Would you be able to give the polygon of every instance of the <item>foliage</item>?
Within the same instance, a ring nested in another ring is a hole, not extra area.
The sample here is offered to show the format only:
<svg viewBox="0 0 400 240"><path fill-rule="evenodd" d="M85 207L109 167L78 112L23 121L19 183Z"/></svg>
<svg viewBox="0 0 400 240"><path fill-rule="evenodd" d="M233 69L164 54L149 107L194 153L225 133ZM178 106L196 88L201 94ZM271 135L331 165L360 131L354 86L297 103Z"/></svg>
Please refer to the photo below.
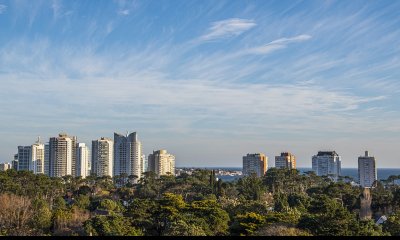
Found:
<svg viewBox="0 0 400 240"><path fill-rule="evenodd" d="M260 227L265 223L265 218L261 215L253 212L249 212L245 214L240 214L235 217L234 222L231 227L231 233L234 235L238 235L242 236L247 235L251 235Z"/></svg>
<svg viewBox="0 0 400 240"><path fill-rule="evenodd" d="M142 235L141 231L135 228L130 224L129 219L119 215L111 215L105 216L99 215L85 222L84 226L87 234L97 236L138 236Z"/></svg>
<svg viewBox="0 0 400 240"><path fill-rule="evenodd" d="M260 200L262 195L262 194L266 192L266 190L265 186L264 186L261 178L257 177L257 175L253 174L252 175L239 179L238 183L237 184L237 188L240 196L247 200Z"/></svg>
<svg viewBox="0 0 400 240"><path fill-rule="evenodd" d="M383 225L383 229L384 231L389 233L393 236L400 236L400 211L398 211L388 217L387 221L385 221Z"/></svg>
<svg viewBox="0 0 400 240"><path fill-rule="evenodd" d="M225 235L270 236L354 236L371 236L400 235L400 187L393 183L399 176L391 176L388 180L381 182L377 181L371 190L372 200L372 210L375 218L385 214L389 218L383 225L376 225L373 220L367 221L358 219L357 213L360 207L360 197L362 189L342 181L334 182L326 177L320 177L311 172L301 174L296 170L270 168L263 177L251 175L232 182L216 181L215 172L208 170L196 170L189 174L183 174L177 177L171 175L159 177L152 172L144 173L141 179L123 174L114 178L90 176L84 179L78 177L66 176L62 178L51 178L42 174L36 175L28 171L8 170L0 173L0 235L34 235L71 236L75 235L118 236L142 235L151 236L221 236Z"/></svg>

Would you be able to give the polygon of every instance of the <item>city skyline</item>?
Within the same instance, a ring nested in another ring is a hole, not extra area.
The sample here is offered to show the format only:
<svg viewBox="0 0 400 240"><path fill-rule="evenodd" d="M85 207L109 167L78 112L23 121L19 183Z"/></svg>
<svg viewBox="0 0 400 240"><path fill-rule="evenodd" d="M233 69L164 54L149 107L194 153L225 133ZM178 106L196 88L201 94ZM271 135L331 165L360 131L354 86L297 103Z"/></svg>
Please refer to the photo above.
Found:
<svg viewBox="0 0 400 240"><path fill-rule="evenodd" d="M243 155L262 151L269 159L268 166L274 166L274 157L283 152L293 152L298 168L311 166L311 157L319 151L335 151L341 156L342 168L357 167L357 158L366 150L376 157L377 168L399 168L396 152L400 138L400 57L400 19L396 17L400 9L400 1L164 1L14 1L0 0L0 95L0 162L11 162L18 146L32 145L38 135L47 140L62 131L78 137L78 141L90 145L91 141L103 137L112 138L114 132L137 131L143 144L143 152L146 156L154 150L165 149L174 154L177 166L210 167L226 166L241 167Z"/></svg>
<svg viewBox="0 0 400 240"><path fill-rule="evenodd" d="M281 152L279 156L275 156L269 159L269 155L261 151L257 151L259 152L247 153L247 155L262 154L266 156L267 169L276 167L276 157L282 157L282 155L289 155L293 157L294 161L294 165L293 166L296 170L296 156L289 152ZM134 142L138 142L140 146L139 149L142 149L142 144L137 139L138 132L131 132L127 131L125 136L121 134L114 132L114 139L118 138L135 139ZM39 135L36 141L32 144L27 144L30 146L20 145L17 146L17 155L21 148L27 148L31 149L31 147L39 143L43 145L43 147L48 146L50 140L55 137L50 137L48 141L40 141L41 137ZM242 167L243 163L241 166L222 166L224 165L216 166L208 166L200 165L196 166L196 165L191 166L187 165L177 165L177 167L236 167ZM88 147L86 142L80 141L77 136L74 136L77 145L77 149L82 146ZM143 161L143 157L148 156L155 152L154 148L151 153L147 153L140 150L141 160L141 164ZM99 139L91 140L92 143L101 139L106 139L115 142L111 138L105 137L100 137ZM336 153L336 151L328 149L320 150L319 149L318 153L323 152L332 152ZM312 168L312 160L309 166L298 166L298 168ZM67 136L67 133L63 132L58 134L60 136ZM360 157L364 157L360 154L357 158L357 163ZM13 161L7 161L1 162L0 163L9 163ZM115 176L115 171L121 171L114 169L113 171ZM315 157L311 156L310 158L311 160ZM398 169L398 167L393 167L393 169ZM358 164L356 168L359 168L359 162ZM91 152L92 150L90 147L89 149ZM114 159L113 162L118 161ZM365 152L369 152L367 149ZM27 158L26 161L30 161ZM349 168L355 168L354 166ZM12 157L14 158L15 153ZM378 167L381 168L386 168L384 167ZM29 166L30 169L32 166ZM142 167L137 168L141 169ZM119 169L119 167L116 168Z"/></svg>

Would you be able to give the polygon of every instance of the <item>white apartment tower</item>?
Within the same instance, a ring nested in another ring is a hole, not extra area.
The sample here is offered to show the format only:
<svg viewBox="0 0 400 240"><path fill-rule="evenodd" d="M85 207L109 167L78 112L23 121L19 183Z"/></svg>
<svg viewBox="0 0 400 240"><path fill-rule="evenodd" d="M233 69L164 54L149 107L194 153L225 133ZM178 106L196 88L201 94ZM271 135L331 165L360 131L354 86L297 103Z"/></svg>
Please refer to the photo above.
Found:
<svg viewBox="0 0 400 240"><path fill-rule="evenodd" d="M141 161L141 172L143 173L148 171L148 158L146 158L145 154L142 154Z"/></svg>
<svg viewBox="0 0 400 240"><path fill-rule="evenodd" d="M256 153L254 154L248 154L245 156L243 156L243 175L248 176L254 173L259 177L260 177L264 176L265 172L266 172L268 167L268 162L267 164L268 158L262 153Z"/></svg>
<svg viewBox="0 0 400 240"><path fill-rule="evenodd" d="M280 156L275 156L275 168L282 168L291 169L296 169L296 157L292 154L288 152L282 152Z"/></svg>
<svg viewBox="0 0 400 240"><path fill-rule="evenodd" d="M0 171L7 171L8 169L12 169L12 164L10 163L0 163Z"/></svg>
<svg viewBox="0 0 400 240"><path fill-rule="evenodd" d="M313 156L312 159L312 170L319 176L327 176L331 177L335 182L341 174L341 157L334 151L319 151L318 154Z"/></svg>
<svg viewBox="0 0 400 240"><path fill-rule="evenodd" d="M26 170L31 171L35 174L44 174L44 165L45 151L44 146L45 145L40 142L40 138L38 138L38 139L33 145L29 146L18 146L18 152L14 160L18 160L18 166L16 170Z"/></svg>
<svg viewBox="0 0 400 240"><path fill-rule="evenodd" d="M149 164L148 170L153 172L156 173L158 177L162 175L175 175L175 156L174 156L166 151L168 150L160 150L156 151L152 151L154 152L148 156L148 166Z"/></svg>
<svg viewBox="0 0 400 240"><path fill-rule="evenodd" d="M73 175L73 160L73 156L76 156L75 145L76 138L67 136L67 134L59 134L59 136L50 138L49 143L49 173L50 177L62 177L68 175Z"/></svg>
<svg viewBox="0 0 400 240"><path fill-rule="evenodd" d="M358 159L358 170L359 182L362 187L372 187L373 183L377 180L377 173L376 162L375 157L371 156L370 156L368 151L365 151L365 156L360 156Z"/></svg>
<svg viewBox="0 0 400 240"><path fill-rule="evenodd" d="M138 139L137 133L133 132L125 136L114 132L114 177L122 174L132 175L136 175L140 180L143 168L142 165L142 147L141 143Z"/></svg>
<svg viewBox="0 0 400 240"><path fill-rule="evenodd" d="M33 171L34 174L45 174L44 166L45 164L45 145L40 142L40 138L38 138L37 142L32 145L31 148L31 159L30 170Z"/></svg>
<svg viewBox="0 0 400 240"><path fill-rule="evenodd" d="M102 137L101 139L92 141L92 159L91 170L92 174L93 174L99 177L104 176L108 176L113 177L114 150L114 145L112 140L107 138Z"/></svg>
<svg viewBox="0 0 400 240"><path fill-rule="evenodd" d="M89 150L85 143L78 143L77 146L76 150L77 152L76 171L76 176L81 176L79 177L85 178L88 176L89 162Z"/></svg>

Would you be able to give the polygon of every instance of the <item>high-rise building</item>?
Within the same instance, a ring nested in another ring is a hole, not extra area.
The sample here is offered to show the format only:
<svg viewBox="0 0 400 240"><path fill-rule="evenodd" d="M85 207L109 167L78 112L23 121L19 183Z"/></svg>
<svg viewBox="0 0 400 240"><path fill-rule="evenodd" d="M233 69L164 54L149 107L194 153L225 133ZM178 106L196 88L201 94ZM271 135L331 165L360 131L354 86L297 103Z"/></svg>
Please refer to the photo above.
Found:
<svg viewBox="0 0 400 240"><path fill-rule="evenodd" d="M114 147L113 140L102 137L101 139L92 141L92 170L91 168L92 174L93 174L99 177L104 176L108 176L113 177L113 166L114 160L113 162L114 150L113 152Z"/></svg>
<svg viewBox="0 0 400 240"><path fill-rule="evenodd" d="M89 150L85 143L78 143L77 145L76 152L77 150L76 172L76 176L79 176L83 178L86 178L88 174L89 162Z"/></svg>
<svg viewBox="0 0 400 240"><path fill-rule="evenodd" d="M77 176L76 169L77 153L77 138L76 136L72 136L71 138L72 142L71 142L73 149L72 148L71 163L71 175L73 176Z"/></svg>
<svg viewBox="0 0 400 240"><path fill-rule="evenodd" d="M35 174L41 174L45 173L44 170L44 161L45 155L44 146L45 145L40 142L40 138L38 138L38 139L35 143L30 146L18 146L18 153L14 156L14 160L12 164L13 166L17 170L27 170L31 171Z"/></svg>
<svg viewBox="0 0 400 240"><path fill-rule="evenodd" d="M0 171L7 171L8 169L12 169L12 164L8 163L0 163Z"/></svg>
<svg viewBox="0 0 400 240"><path fill-rule="evenodd" d="M268 167L268 162L267 164L268 158L262 153L257 153L253 154L248 154L245 156L243 156L243 175L248 176L254 173L259 177L260 177L264 176L265 172L266 172Z"/></svg>
<svg viewBox="0 0 400 240"><path fill-rule="evenodd" d="M15 154L14 156L14 160L12 162L12 169L14 169L18 171L18 154Z"/></svg>
<svg viewBox="0 0 400 240"><path fill-rule="evenodd" d="M146 158L145 154L142 154L141 159L141 166L142 170L140 171L143 173L148 171L148 158Z"/></svg>
<svg viewBox="0 0 400 240"><path fill-rule="evenodd" d="M275 156L275 167L278 168L295 169L296 169L296 157L292 154L288 152L282 152L280 156Z"/></svg>
<svg viewBox="0 0 400 240"><path fill-rule="evenodd" d="M362 187L372 187L373 183L377 180L377 173L375 157L371 156L370 156L368 151L365 151L365 156L360 156L358 159L358 170L359 182Z"/></svg>
<svg viewBox="0 0 400 240"><path fill-rule="evenodd" d="M134 132L125 136L120 134L114 133L114 177L123 174L132 175L136 175L140 179L142 171L142 147L141 143L138 139L137 133Z"/></svg>
<svg viewBox="0 0 400 240"><path fill-rule="evenodd" d="M24 170L28 170L29 171L31 167L31 153L32 147L30 146L18 146L18 171Z"/></svg>
<svg viewBox="0 0 400 240"><path fill-rule="evenodd" d="M92 158L91 156L92 152L89 148L88 146L89 151L88 152L88 160L87 171L86 176L90 176L92 172L91 170L92 168Z"/></svg>
<svg viewBox="0 0 400 240"><path fill-rule="evenodd" d="M319 151L318 154L313 156L312 159L312 170L319 176L327 176L331 177L335 182L341 174L341 157L334 151Z"/></svg>
<svg viewBox="0 0 400 240"><path fill-rule="evenodd" d="M175 175L175 156L169 153L167 153L167 150L160 150L156 151L152 151L154 152L148 156L149 171L153 171L155 173L159 176L164 175Z"/></svg>
<svg viewBox="0 0 400 240"><path fill-rule="evenodd" d="M44 174L50 176L49 161L49 143L46 143L44 146L45 151L44 162Z"/></svg>
<svg viewBox="0 0 400 240"><path fill-rule="evenodd" d="M33 171L34 174L43 174L45 173L44 169L45 151L45 145L40 142L40 138L38 138L37 142L32 145L31 148L30 170Z"/></svg>
<svg viewBox="0 0 400 240"><path fill-rule="evenodd" d="M59 136L50 138L49 145L49 172L51 177L62 177L68 175L73 175L72 166L73 155L77 156L76 155L75 147L73 137L70 137L65 134L59 134Z"/></svg>

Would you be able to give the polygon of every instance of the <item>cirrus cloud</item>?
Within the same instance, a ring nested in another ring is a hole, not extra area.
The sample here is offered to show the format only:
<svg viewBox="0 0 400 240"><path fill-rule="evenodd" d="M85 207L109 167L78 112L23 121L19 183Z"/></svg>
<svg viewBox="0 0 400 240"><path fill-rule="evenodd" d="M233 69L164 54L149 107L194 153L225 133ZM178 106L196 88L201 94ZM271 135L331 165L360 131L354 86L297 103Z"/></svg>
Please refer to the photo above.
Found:
<svg viewBox="0 0 400 240"><path fill-rule="evenodd" d="M228 19L220 21L213 22L211 27L209 28L207 33L200 37L201 42L202 41L208 41L235 36L237 36L247 31L256 26L256 24L253 20L234 18L230 18L232 19Z"/></svg>

